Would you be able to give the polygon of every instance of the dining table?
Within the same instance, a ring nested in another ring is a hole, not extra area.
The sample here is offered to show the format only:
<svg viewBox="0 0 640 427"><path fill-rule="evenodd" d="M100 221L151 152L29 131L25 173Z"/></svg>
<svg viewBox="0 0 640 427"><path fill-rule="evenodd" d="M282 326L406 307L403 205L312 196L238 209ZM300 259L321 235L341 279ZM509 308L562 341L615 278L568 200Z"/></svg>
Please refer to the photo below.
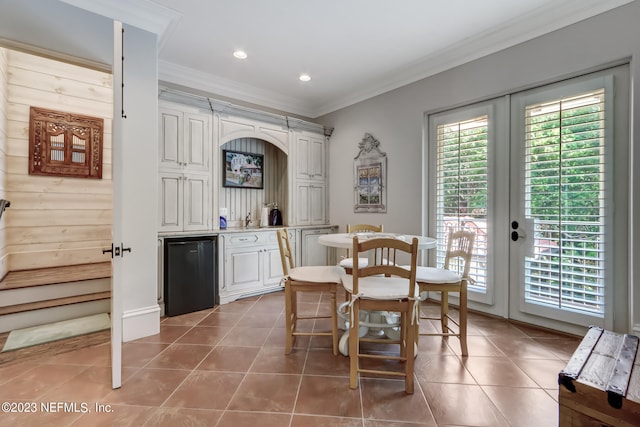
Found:
<svg viewBox="0 0 640 427"><path fill-rule="evenodd" d="M353 239L356 235L361 242L366 239L381 238L396 238L410 243L415 236L418 240L418 248L422 250L436 248L437 244L437 240L431 237L398 233L376 232L357 232L355 233L340 233L326 234L319 236L318 242L325 246L344 249L351 249L353 246Z"/></svg>
<svg viewBox="0 0 640 427"><path fill-rule="evenodd" d="M327 234L319 236L318 242L325 246L342 249L353 249L353 240L356 235L361 242L366 239L383 238L396 238L410 243L414 237L418 239L418 246L419 250L433 249L437 247L437 240L431 237L398 233L378 232L357 232L355 233L339 233ZM398 339L399 335L399 318L396 313L390 312L363 312L365 317L360 319L359 337L366 335L380 337L385 336L391 339ZM337 307L340 323L340 328L346 330L339 341L339 352L345 356L348 356L348 332L349 322L348 313L350 301L346 301Z"/></svg>

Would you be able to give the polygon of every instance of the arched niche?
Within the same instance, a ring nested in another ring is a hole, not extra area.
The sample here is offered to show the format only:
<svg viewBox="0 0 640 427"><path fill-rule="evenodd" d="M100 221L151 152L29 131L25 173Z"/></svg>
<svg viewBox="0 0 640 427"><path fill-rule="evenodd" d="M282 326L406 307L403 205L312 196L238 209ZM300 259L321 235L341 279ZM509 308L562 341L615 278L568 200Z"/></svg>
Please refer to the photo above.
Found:
<svg viewBox="0 0 640 427"><path fill-rule="evenodd" d="M217 156L218 160L217 164L218 176L213 180L218 182L218 213L220 208L227 208L227 226L231 228L243 226L246 215L251 212L251 226L260 226L260 214L263 207L268 204L277 203L278 207L286 214L289 206L289 161L286 146L274 138L258 138L251 134L241 135L237 134L232 138L220 143L218 149ZM223 187L223 175L225 168L222 150L231 150L263 155L263 189Z"/></svg>

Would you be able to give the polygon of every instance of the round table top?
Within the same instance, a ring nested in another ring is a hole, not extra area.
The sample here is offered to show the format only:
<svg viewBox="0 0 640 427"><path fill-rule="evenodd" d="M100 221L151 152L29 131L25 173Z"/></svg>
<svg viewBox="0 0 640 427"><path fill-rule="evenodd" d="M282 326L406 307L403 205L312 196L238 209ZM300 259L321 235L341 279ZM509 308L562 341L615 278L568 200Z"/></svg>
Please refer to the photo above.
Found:
<svg viewBox="0 0 640 427"><path fill-rule="evenodd" d="M419 249L431 249L436 247L437 241L435 238L423 236L409 235L397 233L375 232L362 232L364 233L340 233L320 235L318 240L320 244L327 246L339 248L350 249L353 247L353 238L355 234L358 234L360 240L367 238L377 238L390 237L399 239L405 241L410 242L414 237L418 238L418 243Z"/></svg>

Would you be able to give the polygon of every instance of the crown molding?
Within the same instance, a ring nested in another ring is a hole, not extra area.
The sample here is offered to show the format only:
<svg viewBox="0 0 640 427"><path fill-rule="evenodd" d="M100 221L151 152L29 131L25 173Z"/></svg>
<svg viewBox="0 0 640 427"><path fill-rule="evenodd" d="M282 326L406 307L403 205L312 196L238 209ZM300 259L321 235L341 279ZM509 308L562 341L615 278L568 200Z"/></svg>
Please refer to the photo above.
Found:
<svg viewBox="0 0 640 427"><path fill-rule="evenodd" d="M276 92L267 90L199 71L166 61L160 60L158 64L158 77L160 81L197 89L205 92L275 109L307 117L314 117L309 114L313 112L308 105L296 98L284 96Z"/></svg>
<svg viewBox="0 0 640 427"><path fill-rule="evenodd" d="M483 57L520 44L632 2L635 0L571 0L560 2L553 2L520 19L510 22L508 26L501 27L451 45L446 48L422 58L398 72L393 73L375 83L371 82L367 88L354 91L339 99L317 106L310 117L318 117L363 101Z"/></svg>
<svg viewBox="0 0 640 427"><path fill-rule="evenodd" d="M208 109L213 113L217 113L223 116L238 116L263 122L278 125L285 129L300 130L318 133L322 133L326 136L330 136L333 129L324 127L323 125L298 118L285 115L272 113L243 106L237 105L231 102L224 101L175 89L160 85L159 88L159 99L181 104L191 105L203 109Z"/></svg>
<svg viewBox="0 0 640 427"><path fill-rule="evenodd" d="M182 17L182 14L172 9L157 4L148 0L59 0L70 5L113 19L158 35L158 46L161 47L166 39L167 39L175 28Z"/></svg>

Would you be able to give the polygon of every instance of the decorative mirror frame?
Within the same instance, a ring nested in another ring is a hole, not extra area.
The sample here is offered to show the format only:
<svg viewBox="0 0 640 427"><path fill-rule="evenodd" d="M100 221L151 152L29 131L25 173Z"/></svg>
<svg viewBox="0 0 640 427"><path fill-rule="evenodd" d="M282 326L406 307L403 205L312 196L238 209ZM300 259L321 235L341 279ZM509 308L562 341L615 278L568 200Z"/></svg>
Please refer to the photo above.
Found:
<svg viewBox="0 0 640 427"><path fill-rule="evenodd" d="M386 213L387 206L386 197L386 175L387 159L386 154L380 150L380 142L369 133L365 133L363 140L357 145L360 150L358 154L354 159L354 213Z"/></svg>
<svg viewBox="0 0 640 427"><path fill-rule="evenodd" d="M34 107L30 107L29 148L29 175L46 175L102 179L102 171L103 139L104 119L100 118Z"/></svg>

